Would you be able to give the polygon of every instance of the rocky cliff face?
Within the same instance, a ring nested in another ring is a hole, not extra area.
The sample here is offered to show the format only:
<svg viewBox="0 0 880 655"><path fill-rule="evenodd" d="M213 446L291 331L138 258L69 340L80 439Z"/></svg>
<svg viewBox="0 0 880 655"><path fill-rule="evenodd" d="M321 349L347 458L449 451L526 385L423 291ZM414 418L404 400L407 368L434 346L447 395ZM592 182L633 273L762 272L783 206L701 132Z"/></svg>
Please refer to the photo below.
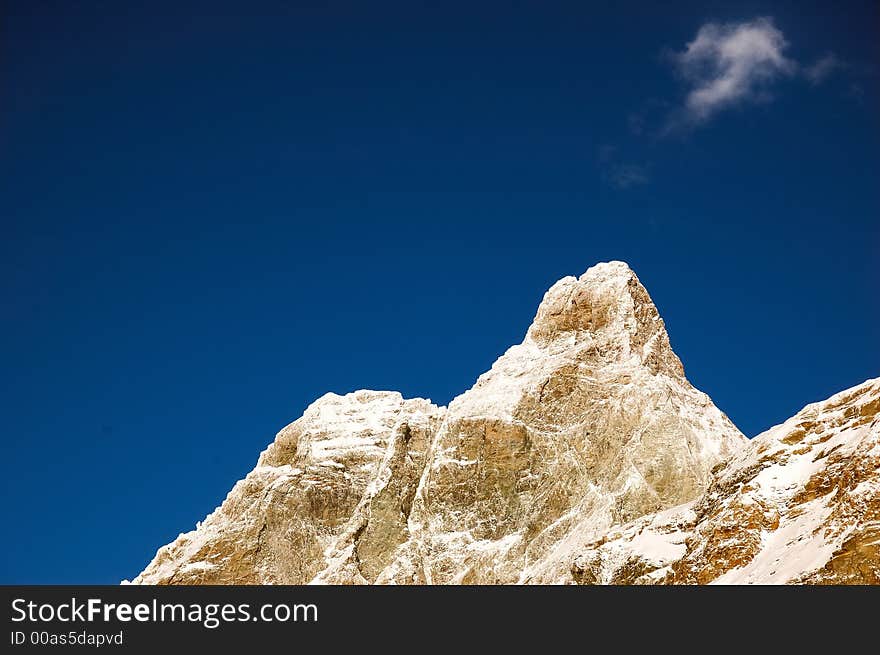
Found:
<svg viewBox="0 0 880 655"><path fill-rule="evenodd" d="M800 583L823 584L880 584L880 377L806 407L795 416L755 438L750 445L716 468L707 491L695 501L671 510L643 517L579 548L571 567L572 577L580 583L749 584Z"/></svg>
<svg viewBox="0 0 880 655"><path fill-rule="evenodd" d="M358 543L366 567L377 566L383 555L392 549L404 528L425 460L427 449L443 418L443 410L422 399L405 400L396 392L359 391L343 397L329 393L311 405L300 419L283 429L261 455L255 468L232 488L223 504L191 531L159 550L153 561L134 582L164 584L302 584L310 581L329 566L326 553L339 540ZM364 516L369 517L375 507L377 515L368 532ZM384 507L396 501L398 507Z"/></svg>
<svg viewBox="0 0 880 655"><path fill-rule="evenodd" d="M434 439L409 521L410 537L397 561L384 573L381 581L439 583L515 583L546 570L567 570L567 544L574 535L600 534L611 526L694 497L705 487L711 467L744 444L746 440L720 411L685 379L680 361L670 347L664 325L642 284L625 264L614 263L595 266L578 279L567 277L549 289L523 342L509 349L470 390L453 401Z"/></svg>
<svg viewBox="0 0 880 655"><path fill-rule="evenodd" d="M271 583L387 583L708 582L747 564L761 553L770 500L755 494L757 511L745 501L736 507L723 500L742 487L742 470L751 471L777 450L764 450L755 463L750 460L760 442L750 444L708 398L689 384L652 301L634 273L622 262L596 265L579 278L563 278L547 292L522 343L509 349L472 388L443 409L421 399L406 400L394 392L359 391L345 396L326 395L310 406L302 417L281 431L260 457L256 467L196 529L163 548L134 582L152 584ZM841 505L840 516L861 516L864 503L876 505L876 488L860 487L865 469L876 465L876 424L860 423L859 428L874 435L873 452L861 443L818 456L809 476L825 470L834 481L841 480L831 462L848 467L856 450L866 458L858 471L849 466L851 487L868 500ZM876 556L876 519L838 560L839 576ZM700 549L695 530L714 519L714 536ZM756 532L741 542L729 530L746 526L753 520ZM837 444L842 424L828 425L827 449ZM805 426L802 449L812 442ZM856 534L846 529L843 541Z"/></svg>

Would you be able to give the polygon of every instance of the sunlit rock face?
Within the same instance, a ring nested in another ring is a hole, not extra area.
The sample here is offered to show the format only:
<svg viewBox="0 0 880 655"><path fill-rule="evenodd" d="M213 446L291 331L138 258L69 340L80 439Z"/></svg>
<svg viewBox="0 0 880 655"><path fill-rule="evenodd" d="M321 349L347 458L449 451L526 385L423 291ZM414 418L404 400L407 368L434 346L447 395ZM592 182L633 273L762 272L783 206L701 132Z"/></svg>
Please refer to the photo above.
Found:
<svg viewBox="0 0 880 655"><path fill-rule="evenodd" d="M327 394L311 405L302 417L282 430L261 455L256 467L230 491L225 501L193 531L179 536L174 542L160 549L152 562L134 582L160 584L306 584L329 566L325 553L339 539L352 539L352 530L359 538L365 572L384 567L383 553L393 551L395 538L403 542L407 514L423 467L427 447L442 419L443 411L424 399L405 400L396 392L359 391L345 396ZM395 512L378 512L369 532L359 523L393 491L398 502Z"/></svg>
<svg viewBox="0 0 880 655"><path fill-rule="evenodd" d="M407 563L393 568L393 580L438 583L509 583L547 578L568 570L569 542L576 535L597 535L618 523L695 498L706 486L711 468L747 441L707 397L687 383L680 360L672 350L662 320L644 287L625 264L614 262L593 267L580 277L560 280L546 294L523 342L509 349L471 389L453 401L436 436L410 518L411 543L406 545Z"/></svg>
<svg viewBox="0 0 880 655"><path fill-rule="evenodd" d="M880 377L810 405L784 423L765 432L714 471L708 490L695 501L668 511L644 517L577 548L571 569L572 578L581 583L655 584L793 584L880 584Z"/></svg>
<svg viewBox="0 0 880 655"><path fill-rule="evenodd" d="M763 531L774 522L772 512L714 506L736 485L725 471L755 468L745 460L756 450L706 396L689 384L652 300L633 272L622 262L595 265L582 276L561 279L546 294L522 343L509 349L470 389L442 409L423 399L404 400L397 392L358 391L344 396L328 394L311 405L302 417L280 432L245 479L236 484L222 505L194 529L163 548L134 582L150 584L283 583L363 584L368 583L497 583L708 582L726 574L763 547L760 538L731 545L720 536L700 551L693 528L710 517ZM663 554L617 564L609 543L643 546L634 527L649 524L671 539L646 536ZM870 550L876 522L840 554L835 574L842 580L877 554ZM827 453L811 476L830 466L835 453ZM865 509L857 504L839 510L851 517ZM719 570L707 574L705 560Z"/></svg>

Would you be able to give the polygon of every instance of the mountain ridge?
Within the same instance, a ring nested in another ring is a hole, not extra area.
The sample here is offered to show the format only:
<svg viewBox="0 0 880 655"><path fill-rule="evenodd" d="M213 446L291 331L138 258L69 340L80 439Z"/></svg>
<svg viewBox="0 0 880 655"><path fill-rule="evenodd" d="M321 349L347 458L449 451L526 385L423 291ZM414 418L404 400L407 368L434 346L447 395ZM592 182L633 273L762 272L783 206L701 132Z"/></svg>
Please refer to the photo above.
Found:
<svg viewBox="0 0 880 655"><path fill-rule="evenodd" d="M481 584L605 582L623 579L603 550L609 536L640 521L675 523L683 536L692 510L718 482L715 474L751 447L748 441L706 395L691 385L647 290L627 264L617 261L593 265L582 276L559 279L545 294L522 342L509 348L470 388L442 408L425 399L404 399L400 393L360 390L346 395L326 394L309 406L301 418L282 429L258 459L257 466L231 490L222 504L192 531L163 547L134 582L144 584L286 583L363 584ZM711 581L696 573L669 580L663 563L634 552L632 560L646 570L625 582ZM670 560L682 548L653 535Z"/></svg>

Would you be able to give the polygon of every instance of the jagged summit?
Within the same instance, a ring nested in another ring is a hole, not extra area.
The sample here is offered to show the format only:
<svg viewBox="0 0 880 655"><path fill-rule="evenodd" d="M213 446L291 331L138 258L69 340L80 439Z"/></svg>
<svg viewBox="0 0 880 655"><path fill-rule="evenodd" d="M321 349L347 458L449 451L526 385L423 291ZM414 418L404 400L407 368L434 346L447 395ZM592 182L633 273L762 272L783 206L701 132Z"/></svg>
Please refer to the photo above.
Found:
<svg viewBox="0 0 880 655"><path fill-rule="evenodd" d="M671 351L663 323L651 298L635 273L625 262L614 261L595 265L578 278L568 276L555 283L545 294L527 334L528 338L540 345L558 348L568 347L578 342L590 342L596 354L608 361L624 361L630 357L638 357L643 363L651 358L654 351L661 351L654 365L671 356L666 362L678 373L682 373L680 363Z"/></svg>
<svg viewBox="0 0 880 655"><path fill-rule="evenodd" d="M352 451L375 451L382 448L376 436L392 428L402 415L407 416L411 410L440 411L430 400L416 398L405 400L398 391L379 391L362 389L343 395L328 392L308 406L301 419L280 431L274 440L260 456L258 466L269 466L313 459L320 462L333 461L338 457L350 455ZM384 451L373 453L380 458Z"/></svg>
<svg viewBox="0 0 880 655"><path fill-rule="evenodd" d="M612 525L694 498L707 484L710 468L747 441L707 397L688 384L653 302L633 271L621 261L594 265L579 278L565 277L548 290L522 343L509 349L470 389L443 408L421 399L405 400L396 392L359 391L345 396L325 395L282 432L260 457L257 467L231 491L225 502L197 528L161 550L137 582L430 582L516 582L540 571L567 571L568 544L573 535L598 535Z"/></svg>
<svg viewBox="0 0 880 655"><path fill-rule="evenodd" d="M344 395L325 394L275 437L250 474L232 489L223 504L192 531L163 547L135 583L519 583L586 581L573 563L584 560L585 544L595 543L614 529L649 515L657 517L697 498L715 483L711 471L747 447L747 440L709 398L688 383L656 308L635 273L624 262L609 262L590 267L582 276L562 278L547 291L522 342L508 349L472 387L443 408L423 399L404 399L399 393L363 390Z"/></svg>
<svg viewBox="0 0 880 655"><path fill-rule="evenodd" d="M595 337L616 335L633 337L640 334L640 340L646 341L657 332L657 326L653 324L659 317L652 300L634 272L626 263L616 261L594 265L578 278L567 276L558 281L546 292L527 335L537 343L548 344L558 339L583 339L589 336ZM662 331L662 321L659 326ZM626 351L620 354L628 355Z"/></svg>
<svg viewBox="0 0 880 655"><path fill-rule="evenodd" d="M512 412L525 389L540 387L556 371L566 367L575 367L579 375L590 375L600 378L619 378L628 369L669 376L688 386L680 360L672 350L664 324L649 294L630 267L625 262L613 261L594 265L578 278L568 275L557 282L546 292L522 343L512 347L477 382L475 387L453 401L450 406L474 415Z"/></svg>
<svg viewBox="0 0 880 655"><path fill-rule="evenodd" d="M651 298L632 270L621 261L595 265L579 278L565 277L548 290L522 343L509 349L469 390L452 401L436 438L432 459L425 471L411 517L413 538L428 543L421 571L411 572L415 579L436 582L517 582L542 570L563 568L571 535L597 534L617 523L695 497L706 485L711 467L747 441L707 396L690 386ZM480 562L474 565L473 541L480 542Z"/></svg>

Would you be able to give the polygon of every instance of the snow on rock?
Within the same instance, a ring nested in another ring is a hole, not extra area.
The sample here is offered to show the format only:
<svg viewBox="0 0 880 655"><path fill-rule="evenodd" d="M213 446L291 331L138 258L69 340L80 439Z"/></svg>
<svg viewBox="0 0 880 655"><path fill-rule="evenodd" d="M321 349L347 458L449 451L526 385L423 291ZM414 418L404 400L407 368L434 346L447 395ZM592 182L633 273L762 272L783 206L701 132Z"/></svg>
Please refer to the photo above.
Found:
<svg viewBox="0 0 880 655"><path fill-rule="evenodd" d="M327 394L309 406L302 417L279 432L274 442L262 453L254 470L234 486L223 503L191 532L179 536L175 541L159 549L151 564L132 582L144 584L258 584L277 583L302 584L310 581L328 565L336 539L344 534L368 497L375 493L382 477L387 476L388 456L405 440L405 456L417 463L424 459L428 436L433 434L445 411L423 399L404 400L398 392L360 391L343 395ZM410 494L414 494L417 475L412 475Z"/></svg>
<svg viewBox="0 0 880 655"><path fill-rule="evenodd" d="M510 348L472 387L444 408L392 392L360 391L342 396L328 394L314 403L262 453L256 467L198 527L161 549L134 583L438 584L497 583L654 583L849 582L876 580L878 537L878 381L872 381L814 405L749 443L712 401L688 382L654 304L631 268L613 261L557 282L545 295L523 342Z"/></svg>
<svg viewBox="0 0 880 655"><path fill-rule="evenodd" d="M403 577L428 582L506 583L554 580L568 571L567 547L573 535L594 535L641 515L694 499L707 485L711 468L747 441L707 396L689 385L653 302L633 271L622 262L595 265L579 278L567 277L554 284L546 294L522 343L509 349L467 392L453 400L436 436L409 521L412 549L420 553L416 567Z"/></svg>
<svg viewBox="0 0 880 655"><path fill-rule="evenodd" d="M650 583L782 584L801 583L834 584L880 584L880 377L837 394L823 402L811 404L784 423L765 432L716 469L707 492L693 503L639 520L580 547L572 560L571 575L577 582ZM673 540L680 550L675 553L664 548Z"/></svg>

